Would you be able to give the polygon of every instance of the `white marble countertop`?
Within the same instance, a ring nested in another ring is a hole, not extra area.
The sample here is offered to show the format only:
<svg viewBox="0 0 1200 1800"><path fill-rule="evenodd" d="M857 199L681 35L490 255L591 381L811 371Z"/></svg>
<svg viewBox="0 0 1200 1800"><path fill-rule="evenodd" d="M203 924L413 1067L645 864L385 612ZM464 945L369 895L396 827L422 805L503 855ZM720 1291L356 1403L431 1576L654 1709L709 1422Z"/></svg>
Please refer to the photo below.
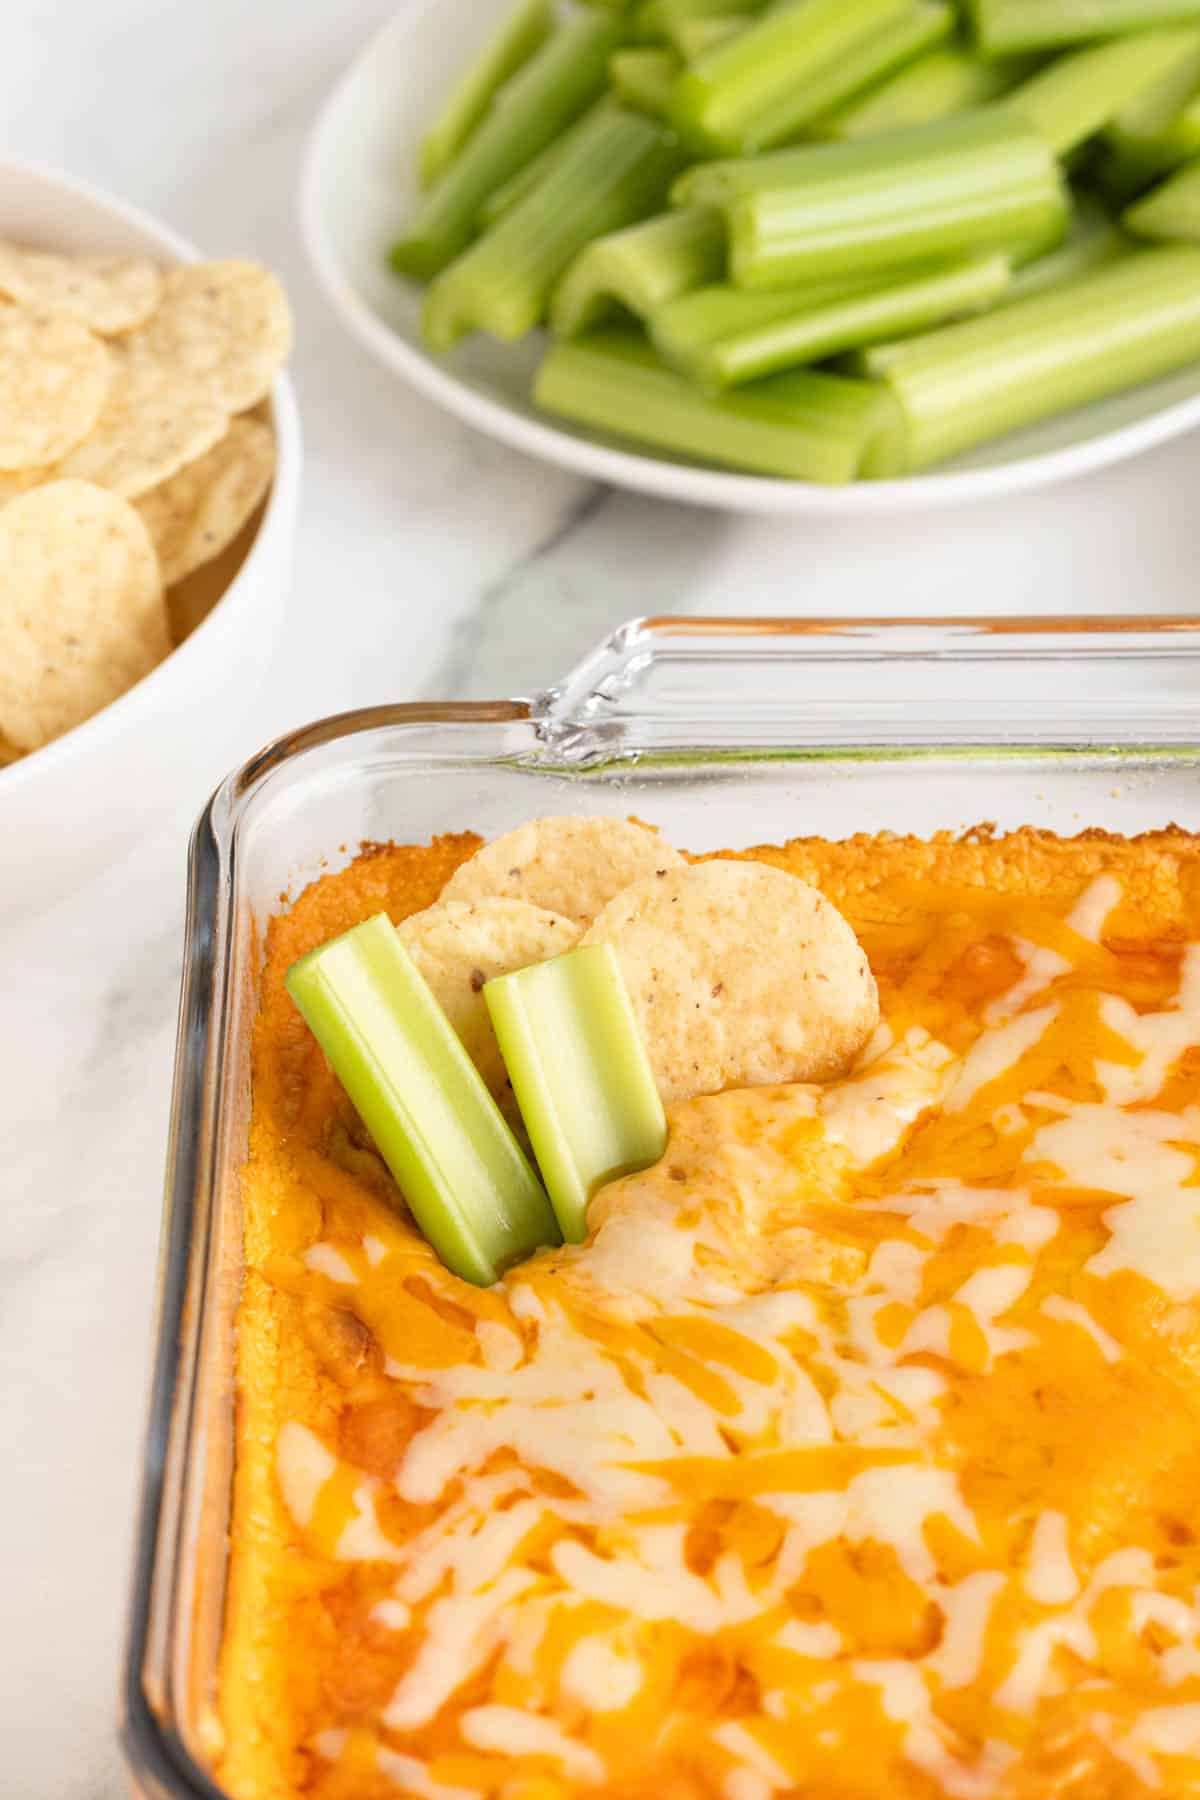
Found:
<svg viewBox="0 0 1200 1800"><path fill-rule="evenodd" d="M295 301L299 332L295 366L309 454L289 635L272 679L244 733L245 750L305 718L375 700L525 693L560 672L614 624L639 612L827 613L1193 610L1200 543L1196 438L1065 489L955 514L868 524L766 523L696 513L592 487L488 444L381 374L342 334L307 276L294 218L298 153L322 96L352 52L389 12L395 0L216 0L187 8L159 0L6 0L0 63L5 150L79 174L152 209L214 253L254 253L283 272ZM171 827L55 914L1 940L0 1108L0 1529L5 1680L0 1685L1 1791L26 1800L113 1800L124 1791L113 1733L133 1499L137 1479L181 935L185 840L204 796L199 775Z"/></svg>

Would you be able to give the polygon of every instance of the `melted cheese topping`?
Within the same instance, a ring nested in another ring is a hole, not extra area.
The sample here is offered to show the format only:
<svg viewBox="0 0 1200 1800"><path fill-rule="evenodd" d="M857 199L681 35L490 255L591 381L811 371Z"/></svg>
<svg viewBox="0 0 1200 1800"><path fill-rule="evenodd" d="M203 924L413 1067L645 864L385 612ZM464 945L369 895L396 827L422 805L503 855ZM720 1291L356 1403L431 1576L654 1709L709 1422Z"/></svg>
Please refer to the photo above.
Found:
<svg viewBox="0 0 1200 1800"><path fill-rule="evenodd" d="M736 1092L675 1107L665 1162L605 1190L593 1204L589 1242L535 1258L483 1293L444 1272L409 1227L318 1070L300 1104L322 1129L259 1214L274 1221L250 1247L289 1346L317 1345L318 1389L271 1387L270 1479L310 1578L275 1599L313 1667L289 1694L311 1751L290 1751L288 1787L338 1800L390 1792L437 1800L554 1800L577 1792L764 1800L776 1795L1010 1798L1195 1792L1200 1778L1200 1192L1200 952L1132 931L1122 883L1108 872L1058 903L929 888L876 934L856 919L880 979L886 1022L853 1075L828 1087ZM249 1757L234 1795L277 1795ZM279 1223L301 1187L319 1202Z"/></svg>

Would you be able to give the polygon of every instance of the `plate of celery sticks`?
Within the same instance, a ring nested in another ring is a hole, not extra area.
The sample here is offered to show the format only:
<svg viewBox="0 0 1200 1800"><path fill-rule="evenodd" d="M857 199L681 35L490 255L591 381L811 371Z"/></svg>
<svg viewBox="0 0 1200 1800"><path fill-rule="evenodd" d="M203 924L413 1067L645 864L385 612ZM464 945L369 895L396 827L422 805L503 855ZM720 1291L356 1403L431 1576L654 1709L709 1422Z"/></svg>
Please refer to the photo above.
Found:
<svg viewBox="0 0 1200 1800"><path fill-rule="evenodd" d="M770 512L855 514L922 507L1024 490L1113 463L1200 424L1200 0L485 0L410 0L353 65L321 113L301 182L304 234L320 281L346 323L375 355L462 419L523 451L607 482L694 504Z"/></svg>

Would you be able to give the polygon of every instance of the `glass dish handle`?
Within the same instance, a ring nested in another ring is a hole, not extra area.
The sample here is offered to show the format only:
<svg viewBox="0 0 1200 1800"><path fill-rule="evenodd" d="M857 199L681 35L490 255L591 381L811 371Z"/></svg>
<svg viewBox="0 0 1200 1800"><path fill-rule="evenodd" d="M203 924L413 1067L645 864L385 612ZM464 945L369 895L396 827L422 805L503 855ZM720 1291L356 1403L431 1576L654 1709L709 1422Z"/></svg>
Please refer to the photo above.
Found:
<svg viewBox="0 0 1200 1800"><path fill-rule="evenodd" d="M757 743L880 749L954 744L1065 747L1167 743L1193 748L1200 740L1200 618L1056 618L883 620L686 618L633 620L591 653L560 683L529 703L540 741L555 758L578 761L667 749L675 739L714 748L744 742L747 711L756 722Z"/></svg>

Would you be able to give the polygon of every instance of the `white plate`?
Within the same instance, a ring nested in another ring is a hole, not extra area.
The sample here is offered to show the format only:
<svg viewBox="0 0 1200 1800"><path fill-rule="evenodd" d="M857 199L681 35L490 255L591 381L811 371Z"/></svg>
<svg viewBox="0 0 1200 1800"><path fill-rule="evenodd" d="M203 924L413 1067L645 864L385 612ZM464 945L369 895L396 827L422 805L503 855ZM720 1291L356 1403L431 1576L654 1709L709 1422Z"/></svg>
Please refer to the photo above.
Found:
<svg viewBox="0 0 1200 1800"><path fill-rule="evenodd" d="M49 906L119 859L145 831L172 814L182 829L189 827L223 768L282 634L297 513L301 457L300 429L290 381L280 378L270 399L277 444L276 476L261 523L239 569L205 617L160 665L115 702L42 749L0 770L0 924L8 924ZM109 196L48 170L0 158L0 236L66 252L149 255L168 265L197 259L199 252L167 227Z"/></svg>
<svg viewBox="0 0 1200 1800"><path fill-rule="evenodd" d="M415 202L415 146L454 77L511 6L511 0L410 0L362 52L323 108L305 158L301 194L302 229L318 278L344 322L380 360L463 420L516 448L589 477L679 501L746 511L819 515L865 515L918 509L1019 492L1094 470L1155 446L1200 423L1200 366L1012 436L928 475L837 489L713 471L659 456L632 452L611 441L549 421L529 404L530 381L543 347L537 339L509 347L478 336L443 358L424 347L418 329L420 290L389 273L385 254Z"/></svg>

